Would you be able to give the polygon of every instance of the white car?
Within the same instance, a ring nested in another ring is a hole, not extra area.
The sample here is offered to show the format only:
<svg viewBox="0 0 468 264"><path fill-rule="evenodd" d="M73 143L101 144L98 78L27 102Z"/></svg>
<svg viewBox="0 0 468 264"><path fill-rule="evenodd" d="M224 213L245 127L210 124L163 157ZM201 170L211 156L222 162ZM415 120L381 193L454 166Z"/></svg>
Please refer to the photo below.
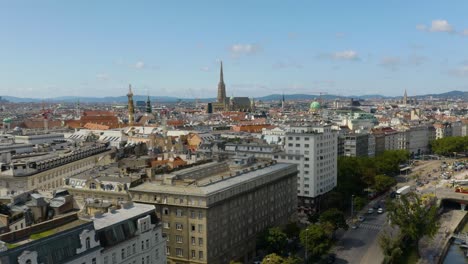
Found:
<svg viewBox="0 0 468 264"><path fill-rule="evenodd" d="M368 210L368 214L372 214L374 211L374 209L373 208L369 208Z"/></svg>
<svg viewBox="0 0 468 264"><path fill-rule="evenodd" d="M378 208L377 212L380 214L384 213L383 212L383 208Z"/></svg>

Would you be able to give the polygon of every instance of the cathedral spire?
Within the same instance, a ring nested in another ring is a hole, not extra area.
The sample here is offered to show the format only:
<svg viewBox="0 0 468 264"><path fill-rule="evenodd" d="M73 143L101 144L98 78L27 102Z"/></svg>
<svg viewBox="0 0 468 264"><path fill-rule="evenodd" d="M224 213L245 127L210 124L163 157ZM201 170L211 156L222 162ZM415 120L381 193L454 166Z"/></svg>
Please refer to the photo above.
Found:
<svg viewBox="0 0 468 264"><path fill-rule="evenodd" d="M222 62L221 60L220 67L220 79L218 85L218 92L217 99L218 103L222 103L225 104L226 102L226 91L223 74L223 67Z"/></svg>

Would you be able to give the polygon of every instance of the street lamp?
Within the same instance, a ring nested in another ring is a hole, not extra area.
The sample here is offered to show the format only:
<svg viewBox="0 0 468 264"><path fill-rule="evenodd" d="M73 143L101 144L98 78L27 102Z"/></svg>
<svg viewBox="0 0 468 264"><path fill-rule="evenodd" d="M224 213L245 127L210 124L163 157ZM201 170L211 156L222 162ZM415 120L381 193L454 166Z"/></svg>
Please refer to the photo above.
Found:
<svg viewBox="0 0 468 264"><path fill-rule="evenodd" d="M308 248L307 250L308 242L308 228L306 228L306 235L305 233L306 237L305 250L305 263L307 263L308 253L307 254Z"/></svg>

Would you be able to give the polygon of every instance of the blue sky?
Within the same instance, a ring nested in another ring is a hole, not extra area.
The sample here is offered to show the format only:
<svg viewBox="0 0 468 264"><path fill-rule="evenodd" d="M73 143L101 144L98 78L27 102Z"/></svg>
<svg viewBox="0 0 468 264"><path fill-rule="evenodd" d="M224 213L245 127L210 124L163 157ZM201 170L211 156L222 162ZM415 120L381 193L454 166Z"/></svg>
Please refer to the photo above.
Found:
<svg viewBox="0 0 468 264"><path fill-rule="evenodd" d="M223 60L227 95L256 97L273 93L305 93L312 94L320 92L343 95L382 94L387 95L402 95L406 88L409 95L444 92L452 90L468 91L468 36L467 1L332 1L104 1L12 1L2 0L0 6L0 95L43 98L59 96L108 96L125 95L129 82L135 87L135 93L184 97L215 97L219 73L219 60Z"/></svg>

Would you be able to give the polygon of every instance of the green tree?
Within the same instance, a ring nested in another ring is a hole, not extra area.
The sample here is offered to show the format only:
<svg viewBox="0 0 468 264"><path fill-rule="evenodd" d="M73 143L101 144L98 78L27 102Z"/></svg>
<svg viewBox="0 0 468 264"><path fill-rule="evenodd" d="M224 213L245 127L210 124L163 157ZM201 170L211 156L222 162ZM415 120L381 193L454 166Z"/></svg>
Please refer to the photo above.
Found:
<svg viewBox="0 0 468 264"><path fill-rule="evenodd" d="M305 229L301 231L300 235L300 239L301 243L305 248L311 255L311 257L317 257L324 254L329 250L332 245L331 238L330 239L331 234L321 225L316 224L312 224Z"/></svg>
<svg viewBox="0 0 468 264"><path fill-rule="evenodd" d="M319 218L320 223L324 223L328 222L332 225L333 231L335 231L340 228L347 230L348 228L344 214L344 213L336 208L331 208L322 213Z"/></svg>
<svg viewBox="0 0 468 264"><path fill-rule="evenodd" d="M402 262L401 258L403 254L403 250L400 246L402 243L401 235L395 238L393 238L386 232L379 236L379 244L384 254L384 258L383 263L386 264L397 264Z"/></svg>
<svg viewBox="0 0 468 264"><path fill-rule="evenodd" d="M354 202L353 206L354 211L357 212L361 210L367 203L367 199L363 198L359 196L355 196L353 202Z"/></svg>
<svg viewBox="0 0 468 264"><path fill-rule="evenodd" d="M446 137L431 141L430 144L432 151L437 154L442 155L448 156L453 154L455 152L460 153L465 152L465 154L468 150L468 136L463 136L465 137Z"/></svg>
<svg viewBox="0 0 468 264"><path fill-rule="evenodd" d="M300 264L304 262L300 259L295 257L291 257L285 258L278 255L274 253L273 253L264 257L261 263L264 264Z"/></svg>
<svg viewBox="0 0 468 264"><path fill-rule="evenodd" d="M377 192L378 193L385 191L392 187L392 186L396 185L397 181L392 177L384 175L376 175L375 177L375 181L374 188Z"/></svg>
<svg viewBox="0 0 468 264"><path fill-rule="evenodd" d="M276 227L272 227L263 232L259 235L257 239L257 243L258 247L264 250L269 253L275 253L282 254L287 245L287 236L280 228Z"/></svg>
<svg viewBox="0 0 468 264"><path fill-rule="evenodd" d="M297 237L299 236L300 230L299 226L294 222L290 222L285 226L284 231L288 238L292 238Z"/></svg>
<svg viewBox="0 0 468 264"><path fill-rule="evenodd" d="M421 238L425 235L433 237L439 228L439 224L437 220L437 212L438 208L434 200L425 202L415 193L410 193L400 197L400 199L390 200L387 201L387 207L388 217L392 225L398 226L402 235L408 237L413 243L417 244Z"/></svg>
<svg viewBox="0 0 468 264"><path fill-rule="evenodd" d="M229 263L230 264L241 264L243 263L231 260Z"/></svg>

